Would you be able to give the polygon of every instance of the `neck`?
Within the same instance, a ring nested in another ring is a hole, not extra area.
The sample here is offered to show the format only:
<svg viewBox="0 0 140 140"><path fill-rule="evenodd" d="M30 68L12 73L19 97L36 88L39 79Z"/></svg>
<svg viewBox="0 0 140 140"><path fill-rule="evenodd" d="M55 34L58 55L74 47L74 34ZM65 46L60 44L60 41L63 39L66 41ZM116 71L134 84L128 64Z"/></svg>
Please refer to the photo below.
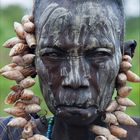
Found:
<svg viewBox="0 0 140 140"><path fill-rule="evenodd" d="M89 125L84 125L80 126L79 124L79 126L75 125L70 125L63 121L58 118L55 118L54 129L53 128L52 140L91 140L95 139L95 134L92 132L90 130L91 125L97 124L98 121L100 122L99 120L93 123Z"/></svg>

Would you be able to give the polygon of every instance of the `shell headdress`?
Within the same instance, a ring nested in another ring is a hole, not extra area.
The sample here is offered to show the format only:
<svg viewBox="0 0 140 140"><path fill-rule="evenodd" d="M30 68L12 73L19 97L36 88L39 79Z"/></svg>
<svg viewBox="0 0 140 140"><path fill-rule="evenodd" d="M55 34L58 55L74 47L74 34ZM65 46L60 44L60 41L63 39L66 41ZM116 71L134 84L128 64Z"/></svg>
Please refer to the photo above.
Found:
<svg viewBox="0 0 140 140"><path fill-rule="evenodd" d="M1 75L8 79L17 81L16 82L16 84L11 86L10 88L12 91L8 95L5 100L5 103L14 105L12 106L14 107L5 109L4 111L16 117L8 123L8 126L15 127L23 128L22 136L22 140L28 139L29 140L39 140L37 139L44 140L48 140L47 138L42 135L38 134L33 135L33 130L36 126L36 124L35 123L31 121L31 118L30 113L36 113L40 111L41 109L40 105L41 101L40 98L34 95L33 91L28 89L28 88L32 87L35 83L34 79L33 78L36 74L36 70L34 66L34 60L35 56L34 51L36 46L36 42L34 34L34 30L33 17L29 15L26 15L22 18L21 23L15 22L14 23L14 29L17 35L17 36L10 39L6 41L3 45L3 47L9 48L11 49L9 55L11 58L11 63L3 67L0 71Z"/></svg>
<svg viewBox="0 0 140 140"><path fill-rule="evenodd" d="M8 104L13 104L12 108L5 109L5 113L6 112L16 117L8 123L8 126L13 127L18 127L23 128L22 136L22 140L49 140L42 135L38 134L33 135L33 130L37 125L31 121L30 113L36 113L41 110L40 103L40 98L34 95L33 91L29 90L28 88L32 87L35 83L34 79L32 79L37 73L34 64L34 60L35 56L34 52L36 45L36 40L34 34L35 26L34 28L33 17L34 16L26 15L22 17L21 23L15 22L14 27L17 36L10 39L3 44L3 47L11 49L9 55L11 58L11 63L3 67L0 71L1 75L8 79L16 81L16 84L10 87L11 91L6 98L5 101ZM126 85L126 81L135 82L140 82L140 78L129 69L132 67L131 61L133 61L129 55L123 55L122 60L119 73L117 77L117 97L111 101L106 110L101 120L108 126L106 128L98 125L93 125L91 129L97 136L94 140L119 140L119 138L125 138L127 135L127 131L119 127L119 124L130 125L137 125L135 121L128 115L124 113L127 107L135 106L134 102L127 98L132 89L132 88Z"/></svg>

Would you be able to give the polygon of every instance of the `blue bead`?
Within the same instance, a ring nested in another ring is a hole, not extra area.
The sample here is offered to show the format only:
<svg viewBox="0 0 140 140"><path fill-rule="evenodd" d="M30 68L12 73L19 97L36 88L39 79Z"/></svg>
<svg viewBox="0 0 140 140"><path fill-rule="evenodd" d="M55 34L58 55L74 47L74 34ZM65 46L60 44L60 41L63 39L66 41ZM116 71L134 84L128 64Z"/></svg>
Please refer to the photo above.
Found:
<svg viewBox="0 0 140 140"><path fill-rule="evenodd" d="M51 139L52 132L54 120L54 118L49 118L48 121L48 128L46 133L46 137L50 139Z"/></svg>

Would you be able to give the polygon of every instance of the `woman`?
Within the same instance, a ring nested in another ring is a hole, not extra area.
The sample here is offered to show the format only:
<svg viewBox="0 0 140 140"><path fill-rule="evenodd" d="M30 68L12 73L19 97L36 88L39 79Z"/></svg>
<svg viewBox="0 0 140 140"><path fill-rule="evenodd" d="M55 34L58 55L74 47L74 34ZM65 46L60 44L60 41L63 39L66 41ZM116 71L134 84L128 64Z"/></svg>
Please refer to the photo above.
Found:
<svg viewBox="0 0 140 140"><path fill-rule="evenodd" d="M126 107L136 105L126 97L131 92L131 87L126 86L126 81L140 82L139 77L129 70L131 67L131 58L133 55L136 44L135 40L124 43L124 20L123 5L122 1L106 0L90 0L86 1L76 0L61 0L57 1L53 0L36 0L34 4L34 9L33 14L34 20L29 16L22 17L22 25L18 23L15 23L15 30L19 39L10 42L10 47L12 46L10 53L12 60L15 64L10 65L10 70L8 69L2 71L2 75L10 79L16 80L17 85L12 86L13 94L8 96L6 102L15 104L13 109L6 109L5 111L17 117L16 119L8 120L6 123L2 120L1 126L6 128L6 131L12 128L15 132L13 135L15 137L16 130L10 126L14 126L23 128L22 132L16 136L18 140L21 137L28 140L37 139L47 139L45 136L52 140L90 140L97 139L109 140L121 138L122 139L135 139L131 132L135 130L135 138L139 139L138 133L139 123L137 119L136 122L123 112ZM49 119L42 118L36 121L31 114L40 111L39 100L31 91L27 90L27 88L33 85L34 81L27 76L33 76L37 74L39 77L40 87L45 101L48 106L50 111L54 114L54 117ZM112 97L115 87L118 93L116 98L112 101ZM2 131L1 135L2 139L10 133ZM123 125L134 125L130 127L125 128L129 130L128 135ZM30 62L27 58L28 52L30 55ZM34 26L35 24L35 38L33 32ZM4 139L13 139L8 136ZM5 46L9 47L9 41ZM6 124L8 123L9 128L7 129ZM122 124L119 128L118 124ZM37 126L33 122L36 122ZM41 135L36 135L40 133Z"/></svg>

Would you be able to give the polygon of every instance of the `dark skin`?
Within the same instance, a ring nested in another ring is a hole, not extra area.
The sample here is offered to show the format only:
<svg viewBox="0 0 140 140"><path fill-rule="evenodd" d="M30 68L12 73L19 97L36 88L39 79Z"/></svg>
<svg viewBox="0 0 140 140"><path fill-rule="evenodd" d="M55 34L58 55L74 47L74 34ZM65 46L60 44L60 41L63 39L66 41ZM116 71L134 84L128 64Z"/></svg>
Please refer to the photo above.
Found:
<svg viewBox="0 0 140 140"><path fill-rule="evenodd" d="M74 3L70 1L59 1L58 4L48 1L48 7L46 6L44 14L38 16L40 21L35 23L37 27L36 36L38 45L36 51L36 66L42 92L45 100L50 110L55 116L55 122L52 140L93 140L96 136L90 131L90 127L94 124L99 124L104 126L100 119L111 99L115 88L115 80L118 73L121 61L122 53L125 54L126 50L132 51L132 49L122 49L123 45L122 37L123 31L122 22L119 20L122 18L118 8L119 4L110 0L100 2L94 2L88 1L84 3L79 1ZM126 44L129 48L131 43ZM36 17L34 21L38 21ZM114 9L117 11L114 13Z"/></svg>

